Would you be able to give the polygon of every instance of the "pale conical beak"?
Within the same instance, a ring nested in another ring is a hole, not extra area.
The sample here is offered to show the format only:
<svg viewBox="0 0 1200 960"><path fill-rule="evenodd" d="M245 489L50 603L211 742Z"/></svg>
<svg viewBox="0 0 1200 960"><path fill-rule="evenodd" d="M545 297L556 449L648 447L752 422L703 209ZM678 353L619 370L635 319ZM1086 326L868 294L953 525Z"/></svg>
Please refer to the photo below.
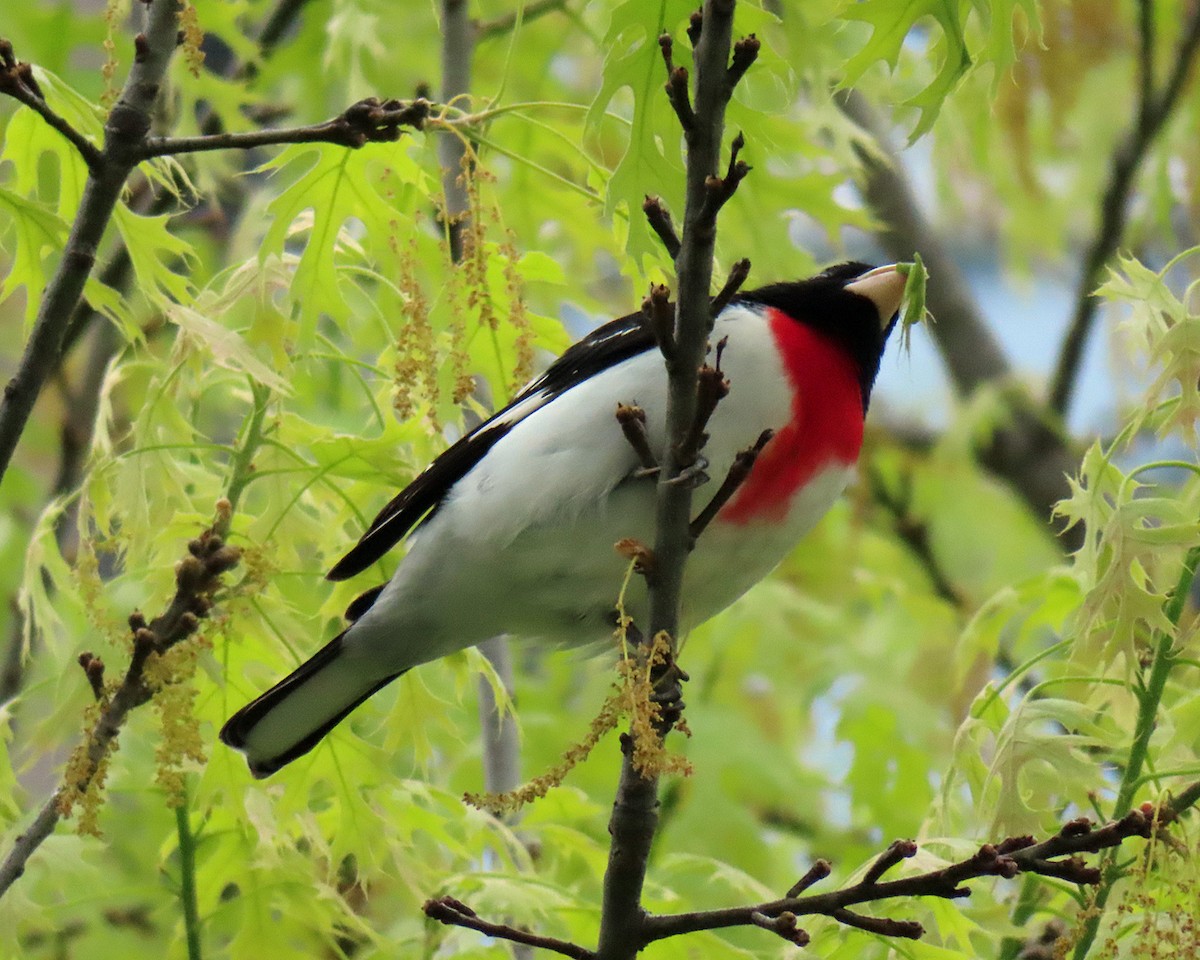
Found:
<svg viewBox="0 0 1200 960"><path fill-rule="evenodd" d="M877 309L882 327L886 328L901 306L907 278L898 271L896 265L892 264L872 269L846 285L844 289L871 300Z"/></svg>

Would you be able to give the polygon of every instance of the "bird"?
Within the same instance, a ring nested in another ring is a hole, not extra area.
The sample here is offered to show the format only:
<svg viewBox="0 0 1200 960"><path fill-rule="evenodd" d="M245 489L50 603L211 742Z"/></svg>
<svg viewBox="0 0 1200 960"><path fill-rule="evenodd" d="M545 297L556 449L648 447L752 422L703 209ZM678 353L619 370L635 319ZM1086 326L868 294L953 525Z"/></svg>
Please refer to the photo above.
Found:
<svg viewBox="0 0 1200 960"><path fill-rule="evenodd" d="M649 447L663 459L668 377L652 328L641 311L603 324L567 350L500 410L452 444L382 509L358 541L327 574L329 580L342 581L368 570L404 539L406 550L390 580L359 595L346 610L347 627L306 662L232 716L219 733L222 742L243 752L254 777L266 777L311 750L363 701L410 669L504 633L575 647L602 641L614 632L617 599L630 562L614 548L619 540L653 543L657 481L625 436L614 415L618 404L642 408ZM685 566L680 613L681 633L716 615L769 573L830 508L850 480L861 448L866 411L887 340L897 321L905 286L904 268L845 261L805 280L775 283L738 294L715 317L706 355L724 374L730 388L705 427L708 437L702 451L708 475L724 478L738 453L773 431L742 483L698 538ZM636 625L648 615L648 588L635 577L627 586L622 608ZM704 486L694 491L693 503L704 504Z"/></svg>

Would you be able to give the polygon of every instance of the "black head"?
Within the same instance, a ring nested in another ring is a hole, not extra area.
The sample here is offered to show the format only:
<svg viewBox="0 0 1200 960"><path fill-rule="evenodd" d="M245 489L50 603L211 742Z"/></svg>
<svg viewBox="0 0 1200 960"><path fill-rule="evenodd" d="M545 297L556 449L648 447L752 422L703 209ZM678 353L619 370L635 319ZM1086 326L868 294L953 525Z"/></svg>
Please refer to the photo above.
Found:
<svg viewBox="0 0 1200 960"><path fill-rule="evenodd" d="M846 262L831 267L814 277L800 281L778 283L740 294L737 300L776 308L795 320L804 323L829 335L845 347L858 365L864 412L867 407L887 339L896 323L906 279L892 266L874 268L862 262Z"/></svg>

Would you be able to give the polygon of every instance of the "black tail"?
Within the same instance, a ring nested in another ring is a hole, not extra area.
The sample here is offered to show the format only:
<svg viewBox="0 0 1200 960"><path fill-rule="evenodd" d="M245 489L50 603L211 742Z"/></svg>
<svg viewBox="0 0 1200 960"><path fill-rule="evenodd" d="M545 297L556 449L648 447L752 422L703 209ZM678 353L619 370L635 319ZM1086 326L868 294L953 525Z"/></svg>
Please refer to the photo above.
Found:
<svg viewBox="0 0 1200 960"><path fill-rule="evenodd" d="M245 752L252 775L264 778L309 751L342 720L370 696L405 672L401 671L383 678L361 676L362 661L355 662L344 656L344 631L287 677L233 715L220 731L220 739L226 744Z"/></svg>

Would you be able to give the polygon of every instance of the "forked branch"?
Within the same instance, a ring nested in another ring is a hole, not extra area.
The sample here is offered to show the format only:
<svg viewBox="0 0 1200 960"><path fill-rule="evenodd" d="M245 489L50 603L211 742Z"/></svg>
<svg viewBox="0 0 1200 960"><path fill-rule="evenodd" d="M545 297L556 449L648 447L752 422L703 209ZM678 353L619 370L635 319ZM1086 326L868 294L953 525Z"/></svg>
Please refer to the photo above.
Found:
<svg viewBox="0 0 1200 960"><path fill-rule="evenodd" d="M847 908L861 904L925 896L954 900L971 894L966 882L988 876L1012 877L1028 873L1088 886L1100 882L1100 869L1087 865L1079 855L1098 852L1117 846L1134 837L1148 838L1160 831L1194 803L1200 791L1195 784L1181 795L1187 803L1174 802L1156 808L1148 804L1098 828L1086 817L1068 822L1054 835L1038 843L1030 836L1010 837L997 844L984 844L973 856L941 868L890 881L881 880L886 873L919 850L916 843L906 840L896 841L875 860L857 883L825 894L800 895L830 872L828 863L820 860L781 900L728 909L647 917L644 926L647 937L643 944L698 931L751 925L767 929L794 943L808 938L794 921L801 916L825 915L843 924L881 935L917 939L925 932L918 922L868 916Z"/></svg>

